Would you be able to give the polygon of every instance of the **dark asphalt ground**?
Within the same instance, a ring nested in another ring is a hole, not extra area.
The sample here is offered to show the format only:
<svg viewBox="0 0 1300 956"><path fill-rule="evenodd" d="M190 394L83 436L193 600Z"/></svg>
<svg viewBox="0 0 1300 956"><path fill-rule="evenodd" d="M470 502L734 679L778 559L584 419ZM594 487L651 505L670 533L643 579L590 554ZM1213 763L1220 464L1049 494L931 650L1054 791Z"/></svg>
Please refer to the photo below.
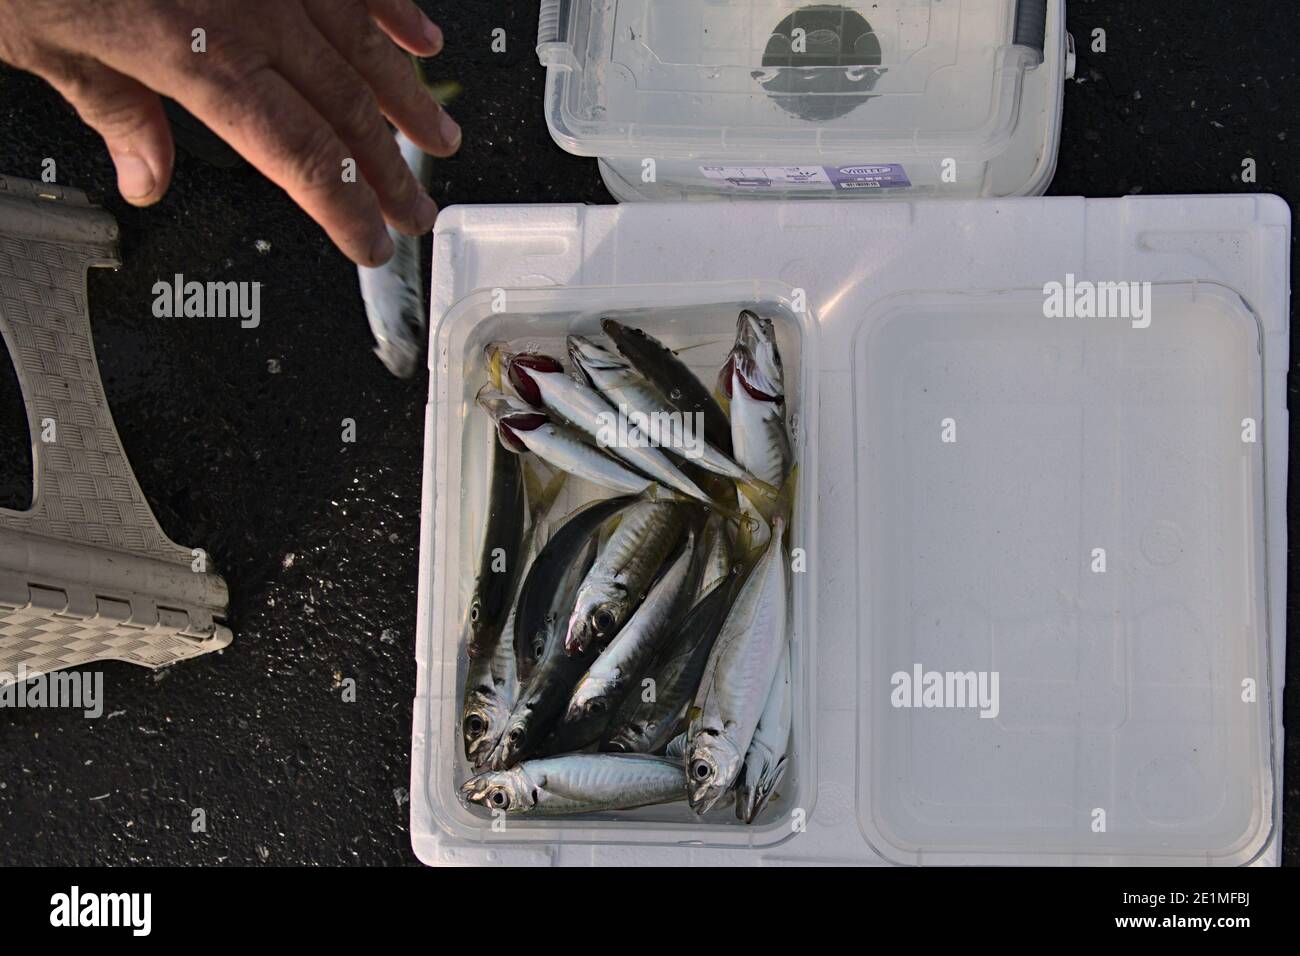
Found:
<svg viewBox="0 0 1300 956"><path fill-rule="evenodd" d="M42 81L0 67L0 171L38 179L42 158L56 158L60 182L84 189L120 220L124 267L88 279L96 344L110 404L137 476L166 532L179 543L207 548L230 585L235 643L228 650L156 674L118 663L104 666L108 716L91 722L72 712L7 710L0 714L0 862L11 864L414 864L406 830L425 376L399 383L374 359L352 267L284 196L247 167L223 172L181 154L168 197L152 210L135 210L117 198L111 165L96 138ZM1053 194L1098 196L1259 191L1300 198L1300 17L1274 2L1069 0L1070 28L1079 42L1078 80L1068 83L1064 140ZM453 108L467 135L460 156L437 165L433 194L438 203L609 202L593 162L570 157L552 144L542 114L543 73L535 58L536 3L478 0L471 4L422 2L444 27L449 43L430 75L461 80L466 91ZM234 321L158 320L151 315L152 284L179 271L191 279L262 281L262 327L245 332ZM24 505L30 464L12 371L0 367L0 505ZM1293 734L1287 754L1285 859L1300 862L1300 741ZM1239 182L1242 158L1258 159L1258 183ZM1300 679L1291 679L1285 708L1294 728ZM489 51L494 27L508 30L508 54ZM206 809L208 833L190 834L191 810ZM358 702L343 704L337 682L356 679ZM1093 29L1107 30L1108 53L1089 52ZM357 421L356 444L340 444L340 421ZM1292 632L1288 674L1300 667L1300 637ZM1300 593L1292 559L1291 619Z"/></svg>

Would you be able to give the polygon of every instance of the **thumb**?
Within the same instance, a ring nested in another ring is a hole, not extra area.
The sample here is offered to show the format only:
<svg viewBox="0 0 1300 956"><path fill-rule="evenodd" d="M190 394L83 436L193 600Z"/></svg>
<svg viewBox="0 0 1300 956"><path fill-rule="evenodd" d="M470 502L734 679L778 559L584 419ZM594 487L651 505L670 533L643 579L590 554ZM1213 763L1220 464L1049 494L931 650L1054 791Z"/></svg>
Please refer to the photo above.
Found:
<svg viewBox="0 0 1300 956"><path fill-rule="evenodd" d="M171 178L174 156L172 135L159 96L135 80L95 61L79 60L75 67L56 79L53 85L73 106L84 121L102 136L116 167L119 189L124 199L136 206L148 206L158 201L165 193Z"/></svg>

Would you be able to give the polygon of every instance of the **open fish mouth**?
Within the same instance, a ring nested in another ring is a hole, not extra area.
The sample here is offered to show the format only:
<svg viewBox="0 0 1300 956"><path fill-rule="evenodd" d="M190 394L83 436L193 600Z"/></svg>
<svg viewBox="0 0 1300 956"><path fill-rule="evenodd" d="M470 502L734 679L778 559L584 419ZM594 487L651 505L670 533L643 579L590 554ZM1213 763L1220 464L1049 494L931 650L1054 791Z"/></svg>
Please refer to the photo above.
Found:
<svg viewBox="0 0 1300 956"><path fill-rule="evenodd" d="M784 392L782 363L776 346L775 329L772 321L748 310L742 313L738 321L736 345L731 358L731 366L738 374L744 388L755 399L779 403L783 401Z"/></svg>

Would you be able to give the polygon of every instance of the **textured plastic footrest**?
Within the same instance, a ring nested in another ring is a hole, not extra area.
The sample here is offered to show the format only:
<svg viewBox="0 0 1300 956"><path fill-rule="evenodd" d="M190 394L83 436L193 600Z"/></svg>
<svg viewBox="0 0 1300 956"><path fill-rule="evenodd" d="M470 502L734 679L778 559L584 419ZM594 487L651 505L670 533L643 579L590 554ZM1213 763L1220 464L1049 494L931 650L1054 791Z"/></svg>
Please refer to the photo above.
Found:
<svg viewBox="0 0 1300 956"><path fill-rule="evenodd" d="M190 550L166 538L145 500L122 447L107 404L95 356L88 314L85 277L88 267L118 267L116 222L75 190L0 175L0 332L12 357L26 406L36 477L31 509L22 513L0 508L0 684L61 668L111 659L157 668L228 646L232 632L222 624L229 600L225 582Z"/></svg>

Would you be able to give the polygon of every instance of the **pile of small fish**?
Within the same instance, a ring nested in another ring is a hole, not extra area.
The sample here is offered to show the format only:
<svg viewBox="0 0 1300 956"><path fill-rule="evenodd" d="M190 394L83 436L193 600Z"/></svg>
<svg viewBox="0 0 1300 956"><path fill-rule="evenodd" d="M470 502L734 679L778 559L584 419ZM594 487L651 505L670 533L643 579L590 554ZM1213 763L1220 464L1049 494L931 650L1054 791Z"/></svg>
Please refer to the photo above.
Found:
<svg viewBox="0 0 1300 956"><path fill-rule="evenodd" d="M720 373L717 398L671 350L643 331L606 319L601 325L612 347L578 335L567 339L572 375L554 356L489 348L489 381L477 398L497 430L490 452L490 489L482 551L466 623L467 672L462 713L464 753L475 773L461 788L461 801L494 811L551 815L622 810L686 800L698 815L733 800L738 819L751 823L771 798L787 767L792 719L787 546L795 467L786 414L782 365L772 321L746 309L739 317L736 341ZM559 518L551 514L570 475L612 493ZM667 421L702 423L702 439L685 429L654 428Z"/></svg>

